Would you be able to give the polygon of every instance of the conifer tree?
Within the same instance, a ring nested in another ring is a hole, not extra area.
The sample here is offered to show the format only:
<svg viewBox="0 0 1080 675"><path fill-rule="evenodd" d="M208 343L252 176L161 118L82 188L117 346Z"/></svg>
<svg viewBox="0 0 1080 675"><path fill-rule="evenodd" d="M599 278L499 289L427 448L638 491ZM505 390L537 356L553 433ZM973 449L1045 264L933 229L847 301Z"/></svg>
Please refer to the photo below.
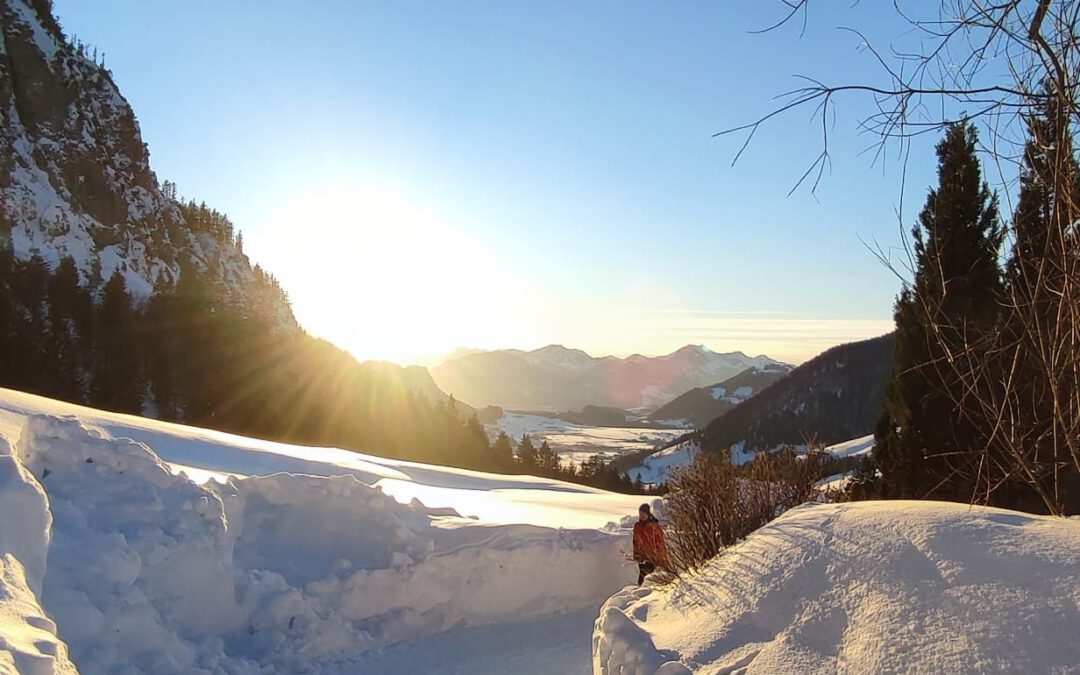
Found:
<svg viewBox="0 0 1080 675"><path fill-rule="evenodd" d="M986 443L986 432L965 415L965 393L954 373L949 372L951 357L977 341L975 337L993 329L998 319L1002 287L998 256L1002 238L996 198L983 181L976 153L977 132L971 124L952 124L938 145L938 186L931 190L913 232L915 266L913 282L902 290L895 307L896 333L894 373L886 391L886 412L877 430L876 453L886 496L971 500L977 460Z"/></svg>
<svg viewBox="0 0 1080 675"><path fill-rule="evenodd" d="M528 471L535 471L538 467L538 456L537 451L529 435L523 434L518 447L517 457L519 462L524 469Z"/></svg>
<svg viewBox="0 0 1080 675"><path fill-rule="evenodd" d="M80 403L87 402L85 397L90 353L89 348L93 315L93 302L89 292L80 286L78 271L71 257L65 257L54 272L49 282L50 351L52 355L49 395L66 400Z"/></svg>
<svg viewBox="0 0 1080 675"><path fill-rule="evenodd" d="M560 460L557 453L551 447L548 441L544 440L537 452L537 468L542 474L554 477L560 472Z"/></svg>
<svg viewBox="0 0 1080 675"><path fill-rule="evenodd" d="M504 432L500 432L492 446L493 460L496 466L504 470L510 468L513 464L514 459L512 443L508 435Z"/></svg>
<svg viewBox="0 0 1080 675"><path fill-rule="evenodd" d="M123 412L136 413L142 412L143 386L139 368L138 345L136 339L136 314L126 288L124 277L117 270L106 284L103 291L101 304L96 313L94 354L96 362L93 393L93 402L95 406Z"/></svg>
<svg viewBox="0 0 1080 675"><path fill-rule="evenodd" d="M1064 461L1071 426L1075 430L1077 391L1080 381L1075 368L1077 307L1077 260L1080 256L1080 228L1080 174L1070 122L1071 111L1062 109L1062 99L1054 93L1054 85L1047 82L1044 106L1027 120L1029 136L1023 157L1017 206L1013 220L1014 239L1007 266L1008 299L1002 371L1012 373L1013 403L1009 407L1015 445L1028 455L1026 485L1010 479L1005 485L998 503L1006 506L1037 510L1043 505L1034 502L1033 482L1042 483L1043 501L1051 500L1061 512L1080 513L1080 479L1075 462Z"/></svg>

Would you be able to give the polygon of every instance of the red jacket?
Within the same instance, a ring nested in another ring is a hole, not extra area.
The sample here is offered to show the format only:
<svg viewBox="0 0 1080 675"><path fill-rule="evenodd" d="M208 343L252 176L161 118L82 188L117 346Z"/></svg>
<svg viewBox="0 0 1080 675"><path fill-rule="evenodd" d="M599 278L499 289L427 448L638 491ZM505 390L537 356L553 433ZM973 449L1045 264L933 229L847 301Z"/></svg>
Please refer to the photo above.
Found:
<svg viewBox="0 0 1080 675"><path fill-rule="evenodd" d="M644 522L640 521L635 523L633 530L633 558L639 562L651 562L658 565L666 565L668 560L668 553L662 528L657 520L652 519Z"/></svg>

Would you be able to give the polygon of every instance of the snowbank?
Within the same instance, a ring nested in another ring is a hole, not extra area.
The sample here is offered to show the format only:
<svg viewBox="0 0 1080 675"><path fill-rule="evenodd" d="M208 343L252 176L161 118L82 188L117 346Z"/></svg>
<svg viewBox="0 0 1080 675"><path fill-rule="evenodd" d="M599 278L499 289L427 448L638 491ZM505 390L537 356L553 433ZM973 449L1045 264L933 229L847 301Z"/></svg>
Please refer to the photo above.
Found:
<svg viewBox="0 0 1080 675"><path fill-rule="evenodd" d="M77 671L67 656L67 646L57 638L55 625L42 609L35 594L28 585L24 568L12 554L2 554L0 558L0 675L75 675Z"/></svg>
<svg viewBox="0 0 1080 675"><path fill-rule="evenodd" d="M800 506L777 519L691 577L668 586L624 590L606 602L594 631L594 672L630 674L716 673L903 672L950 673L971 672L1076 673L1080 652L1080 522L937 502L865 502Z"/></svg>
<svg viewBox="0 0 1080 675"><path fill-rule="evenodd" d="M67 646L56 636L56 626L41 607L38 599L44 576L51 520L45 495L35 480L12 455L10 444L0 435L0 675L22 674L27 675L72 674L76 672L67 654Z"/></svg>
<svg viewBox="0 0 1080 675"><path fill-rule="evenodd" d="M65 651L83 673L348 673L348 663L367 663L378 650L421 642L456 627L496 626L594 610L630 578L620 574L625 536L593 529L564 530L528 525L488 524L458 517L435 518L423 504L406 505L352 475L332 476L277 474L201 484L175 474L148 445L128 438L116 438L80 416L26 415L14 450L0 456L0 674L11 661L12 673L74 672ZM10 433L14 423L8 418L0 433Z"/></svg>
<svg viewBox="0 0 1080 675"><path fill-rule="evenodd" d="M559 528L601 528L627 514L635 513L640 498L545 478L494 474L402 461L333 448L290 445L89 408L0 388L0 434L17 443L27 418L35 415L76 416L83 425L113 438L130 438L147 445L177 472L182 471L199 483L214 478L224 482L228 476L268 476L279 472L323 476L349 475L366 484L378 487L405 504L416 498L432 509L452 509L463 516L476 518L489 523L522 523Z"/></svg>

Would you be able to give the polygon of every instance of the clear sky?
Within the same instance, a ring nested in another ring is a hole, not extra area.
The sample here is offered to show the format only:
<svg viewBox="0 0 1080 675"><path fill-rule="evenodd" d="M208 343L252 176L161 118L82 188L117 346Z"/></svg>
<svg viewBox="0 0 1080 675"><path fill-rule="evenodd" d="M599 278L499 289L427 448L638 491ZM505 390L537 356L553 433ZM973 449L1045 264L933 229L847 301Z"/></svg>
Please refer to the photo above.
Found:
<svg viewBox="0 0 1080 675"><path fill-rule="evenodd" d="M780 18L782 5L766 0L673 3L614 1L485 2L219 1L55 0L64 31L98 48L139 118L158 178L176 181L180 193L226 212L243 232L247 253L282 280L303 326L364 358L417 362L460 346L533 348L556 342L599 354L665 353L690 343L801 362L831 345L887 332L899 283L862 242L892 247L900 242L901 163L863 152L874 142L854 129L870 102L848 99L831 122L833 166L816 193L787 193L820 149L819 125L801 110L762 130L740 163L730 166L741 140L711 135L769 110L775 95L797 86L797 73L834 83L870 80L880 73L856 36L836 28L855 25L886 45L904 34L887 2L829 3L813 8L804 35L797 24L762 36L749 33ZM933 139L914 147L902 222L909 227L933 174Z"/></svg>

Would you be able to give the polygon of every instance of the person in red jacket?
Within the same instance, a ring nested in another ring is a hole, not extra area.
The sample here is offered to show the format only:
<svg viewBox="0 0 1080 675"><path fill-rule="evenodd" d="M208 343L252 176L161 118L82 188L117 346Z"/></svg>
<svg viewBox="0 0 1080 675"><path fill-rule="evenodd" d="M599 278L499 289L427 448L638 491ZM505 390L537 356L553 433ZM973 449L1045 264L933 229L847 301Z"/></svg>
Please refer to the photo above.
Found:
<svg viewBox="0 0 1080 675"><path fill-rule="evenodd" d="M654 571L659 566L666 566L668 562L668 552L662 528L658 520L652 515L650 505L646 503L639 506L639 520L633 527L633 559L638 562L639 568L638 586L642 584L646 576Z"/></svg>

